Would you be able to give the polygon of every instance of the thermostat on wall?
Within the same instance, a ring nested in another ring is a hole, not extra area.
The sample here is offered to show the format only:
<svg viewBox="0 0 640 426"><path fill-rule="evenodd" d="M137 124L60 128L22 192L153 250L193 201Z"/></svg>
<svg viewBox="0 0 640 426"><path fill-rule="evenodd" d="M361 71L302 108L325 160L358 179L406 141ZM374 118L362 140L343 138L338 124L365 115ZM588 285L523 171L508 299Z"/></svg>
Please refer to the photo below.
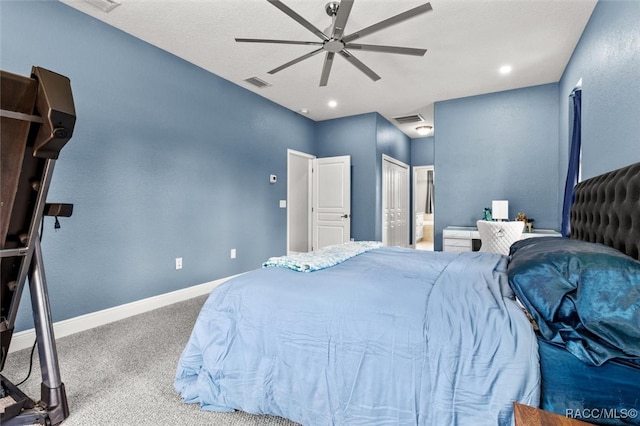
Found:
<svg viewBox="0 0 640 426"><path fill-rule="evenodd" d="M276 183L277 181L277 176L272 174L270 176L270 183Z"/></svg>

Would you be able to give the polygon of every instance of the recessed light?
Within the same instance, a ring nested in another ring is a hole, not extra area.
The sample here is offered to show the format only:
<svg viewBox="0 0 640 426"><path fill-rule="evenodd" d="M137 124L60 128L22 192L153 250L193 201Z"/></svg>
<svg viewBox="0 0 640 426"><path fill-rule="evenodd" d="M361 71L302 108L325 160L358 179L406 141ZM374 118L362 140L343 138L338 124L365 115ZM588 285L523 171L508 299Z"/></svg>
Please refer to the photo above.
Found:
<svg viewBox="0 0 640 426"><path fill-rule="evenodd" d="M512 70L512 67L509 65L505 65L501 67L500 66L499 72L503 75L509 74Z"/></svg>
<svg viewBox="0 0 640 426"><path fill-rule="evenodd" d="M420 126L415 128L420 135L424 136L430 133L433 127L431 126Z"/></svg>
<svg viewBox="0 0 640 426"><path fill-rule="evenodd" d="M303 114L308 114L309 112L310 111L306 108L302 108L298 111Z"/></svg>
<svg viewBox="0 0 640 426"><path fill-rule="evenodd" d="M337 106L337 101L333 100L331 100L328 102L328 106L331 108L336 108Z"/></svg>

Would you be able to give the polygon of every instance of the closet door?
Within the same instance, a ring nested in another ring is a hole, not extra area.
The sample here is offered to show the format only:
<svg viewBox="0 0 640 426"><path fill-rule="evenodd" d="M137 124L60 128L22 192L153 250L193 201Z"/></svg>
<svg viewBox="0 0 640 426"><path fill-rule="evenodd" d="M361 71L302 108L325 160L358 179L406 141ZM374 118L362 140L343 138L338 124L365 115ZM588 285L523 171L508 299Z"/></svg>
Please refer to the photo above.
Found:
<svg viewBox="0 0 640 426"><path fill-rule="evenodd" d="M386 246L394 246L409 247L409 166L387 155L383 155L382 168L382 190L383 198L382 202L383 218L383 244Z"/></svg>

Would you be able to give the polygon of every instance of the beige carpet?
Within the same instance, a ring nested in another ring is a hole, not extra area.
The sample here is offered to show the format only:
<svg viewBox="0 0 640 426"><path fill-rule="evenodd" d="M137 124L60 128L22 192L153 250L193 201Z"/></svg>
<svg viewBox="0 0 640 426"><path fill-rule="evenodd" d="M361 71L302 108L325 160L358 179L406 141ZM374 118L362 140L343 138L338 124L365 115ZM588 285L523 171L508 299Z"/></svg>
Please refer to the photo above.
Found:
<svg viewBox="0 0 640 426"><path fill-rule="evenodd" d="M283 426L296 426L293 422L278 417L246 414L242 412L228 413L217 413L201 411L197 405L183 403L172 386L178 359L186 343L198 313L205 300L203 296L159 309L97 328L58 339L57 346L60 362L61 376L66 389L71 414L62 424L66 426L127 425L219 425L242 426L246 425ZM2 374L14 383L21 381L28 372L30 348L9 354ZM19 388L35 400L40 397L40 374L39 363L36 353L32 377Z"/></svg>

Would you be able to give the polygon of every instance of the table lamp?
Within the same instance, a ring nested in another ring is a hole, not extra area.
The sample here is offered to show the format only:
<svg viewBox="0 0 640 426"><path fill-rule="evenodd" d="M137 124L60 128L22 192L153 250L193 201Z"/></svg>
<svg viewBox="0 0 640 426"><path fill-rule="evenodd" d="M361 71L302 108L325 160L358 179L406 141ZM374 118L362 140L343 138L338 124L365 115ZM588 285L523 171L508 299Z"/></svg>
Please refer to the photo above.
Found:
<svg viewBox="0 0 640 426"><path fill-rule="evenodd" d="M492 218L501 221L504 219L509 220L508 207L508 200L492 200Z"/></svg>

